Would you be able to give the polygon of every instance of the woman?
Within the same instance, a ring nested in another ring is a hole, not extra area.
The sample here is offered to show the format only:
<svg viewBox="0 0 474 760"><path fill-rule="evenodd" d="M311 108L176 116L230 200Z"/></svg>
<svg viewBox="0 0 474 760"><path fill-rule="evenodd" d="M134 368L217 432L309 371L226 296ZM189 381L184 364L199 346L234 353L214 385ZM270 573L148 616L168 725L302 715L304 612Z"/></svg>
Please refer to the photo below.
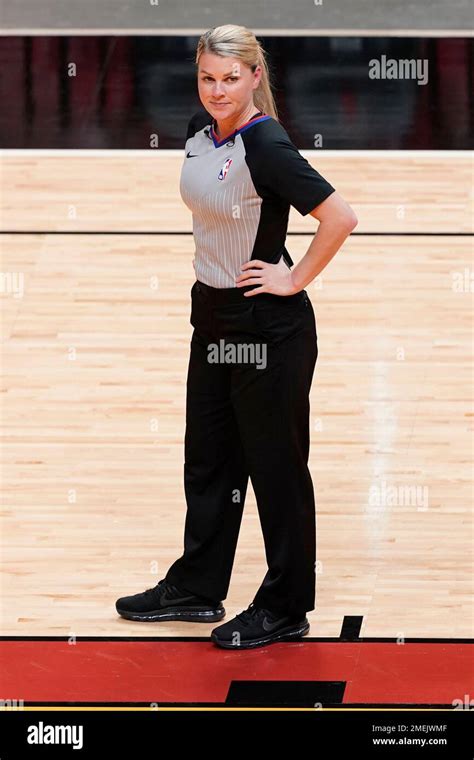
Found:
<svg viewBox="0 0 474 760"><path fill-rule="evenodd" d="M180 186L182 198L193 214L196 281L191 290L193 331L187 381L184 481L187 504L183 555L172 564L165 577L153 589L117 600L116 610L127 619L146 621L172 620L214 622L226 615L221 601L227 597L249 476L254 488L264 541L268 571L248 608L212 631L211 638L219 647L246 648L301 637L310 630L306 612L315 609L315 504L312 480L307 466L309 451L309 394L318 351L314 311L304 288L321 272L357 224L356 215L330 184L302 157L277 119L264 52L252 32L242 26L226 25L208 30L199 40L196 58L199 96L204 108L191 118L188 127ZM321 223L305 255L295 268L285 245L290 204L303 215L310 213Z"/></svg>

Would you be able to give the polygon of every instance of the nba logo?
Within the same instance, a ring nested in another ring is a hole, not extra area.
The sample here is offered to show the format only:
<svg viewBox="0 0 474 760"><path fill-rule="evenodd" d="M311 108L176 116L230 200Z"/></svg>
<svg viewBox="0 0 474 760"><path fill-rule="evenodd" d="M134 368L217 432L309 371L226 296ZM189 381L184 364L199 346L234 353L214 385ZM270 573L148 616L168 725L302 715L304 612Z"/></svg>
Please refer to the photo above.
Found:
<svg viewBox="0 0 474 760"><path fill-rule="evenodd" d="M218 179L221 180L225 179L231 163L232 163L232 158L227 158L218 176Z"/></svg>

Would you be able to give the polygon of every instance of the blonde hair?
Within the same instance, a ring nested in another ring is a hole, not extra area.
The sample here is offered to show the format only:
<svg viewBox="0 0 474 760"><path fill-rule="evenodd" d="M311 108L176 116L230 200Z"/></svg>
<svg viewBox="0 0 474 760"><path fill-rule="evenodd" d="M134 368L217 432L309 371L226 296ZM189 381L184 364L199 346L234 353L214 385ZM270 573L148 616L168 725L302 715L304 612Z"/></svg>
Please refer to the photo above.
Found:
<svg viewBox="0 0 474 760"><path fill-rule="evenodd" d="M259 85L253 94L253 99L257 109L269 115L278 120L277 110L271 89L269 71L264 50L252 31L243 26L232 24L225 24L208 30L200 37L197 48L195 63L198 64L201 54L206 52L221 56L238 58L254 72L258 64L262 67L262 73Z"/></svg>

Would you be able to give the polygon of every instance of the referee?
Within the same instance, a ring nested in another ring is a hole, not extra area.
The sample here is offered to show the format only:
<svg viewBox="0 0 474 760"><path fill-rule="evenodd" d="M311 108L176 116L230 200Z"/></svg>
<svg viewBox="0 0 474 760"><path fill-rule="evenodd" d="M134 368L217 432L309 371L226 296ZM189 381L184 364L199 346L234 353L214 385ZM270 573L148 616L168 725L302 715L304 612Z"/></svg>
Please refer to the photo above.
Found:
<svg viewBox="0 0 474 760"><path fill-rule="evenodd" d="M229 24L210 29L199 40L196 56L199 99L204 107L192 116L188 126L180 184L181 197L192 213L196 280L191 291L191 324L193 328L187 379L184 484L187 505L183 553L154 588L116 600L116 611L128 620L214 622L226 616L222 602L228 592L249 478L255 492L268 569L248 608L212 630L211 641L224 648L248 648L301 637L310 631L306 613L315 608L315 499L309 467L309 394L318 353L316 326L312 304L304 288L323 270L358 222L354 212L334 188L301 155L278 120L264 51L253 33L245 27ZM290 205L303 215L311 214L321 222L307 253L295 268L285 245Z"/></svg>

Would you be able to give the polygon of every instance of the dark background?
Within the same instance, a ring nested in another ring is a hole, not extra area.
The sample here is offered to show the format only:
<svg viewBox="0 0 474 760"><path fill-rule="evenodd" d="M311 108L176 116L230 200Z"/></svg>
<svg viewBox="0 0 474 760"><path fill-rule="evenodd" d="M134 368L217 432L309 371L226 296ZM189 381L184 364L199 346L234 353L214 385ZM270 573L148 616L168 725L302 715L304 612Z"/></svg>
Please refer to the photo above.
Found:
<svg viewBox="0 0 474 760"><path fill-rule="evenodd" d="M472 149L473 39L459 37L443 38L259 36L267 55L279 117L298 149L314 149L313 134L322 134L324 149ZM0 148L58 148L149 149L151 134L158 134L160 148L183 148L187 122L194 111L201 106L198 97L194 59L198 36L8 36L0 38L0 61L1 81ZM428 59L428 84L419 86L416 80L373 80L368 77L369 60L383 56L398 59ZM71 62L77 65L77 76L68 76L68 66Z"/></svg>

